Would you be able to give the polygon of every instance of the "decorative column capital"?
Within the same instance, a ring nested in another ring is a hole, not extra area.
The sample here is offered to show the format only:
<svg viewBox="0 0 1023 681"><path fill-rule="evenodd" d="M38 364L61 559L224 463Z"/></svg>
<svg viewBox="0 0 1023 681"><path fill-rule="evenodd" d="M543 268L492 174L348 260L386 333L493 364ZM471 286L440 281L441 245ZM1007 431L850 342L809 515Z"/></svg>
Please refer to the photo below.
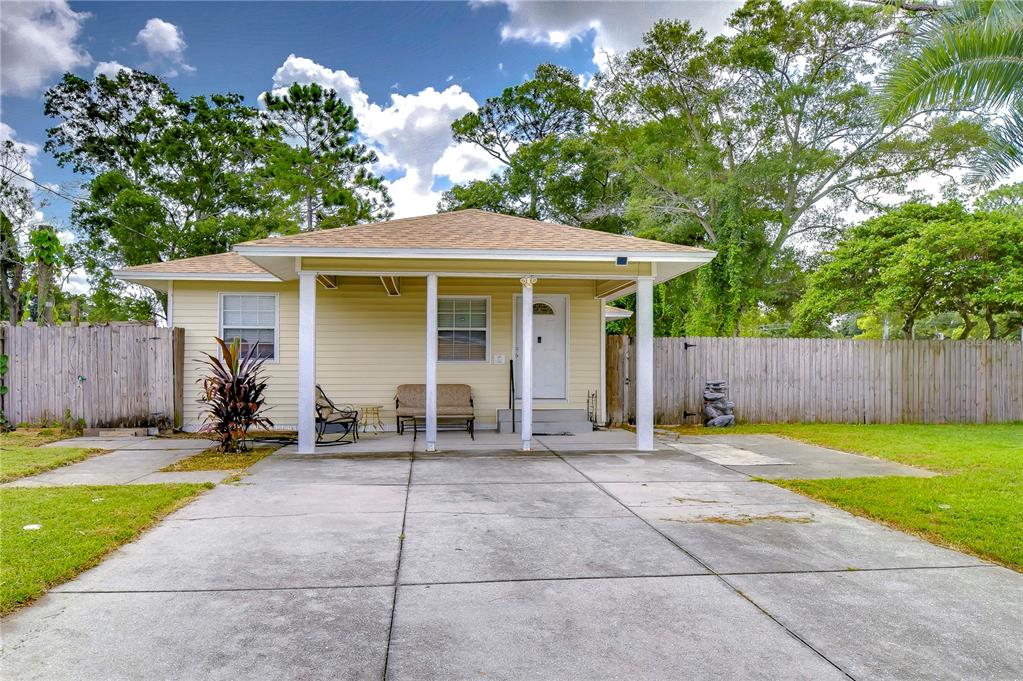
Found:
<svg viewBox="0 0 1023 681"><path fill-rule="evenodd" d="M530 288L537 282L537 278L533 276L526 276L519 279L523 287Z"/></svg>

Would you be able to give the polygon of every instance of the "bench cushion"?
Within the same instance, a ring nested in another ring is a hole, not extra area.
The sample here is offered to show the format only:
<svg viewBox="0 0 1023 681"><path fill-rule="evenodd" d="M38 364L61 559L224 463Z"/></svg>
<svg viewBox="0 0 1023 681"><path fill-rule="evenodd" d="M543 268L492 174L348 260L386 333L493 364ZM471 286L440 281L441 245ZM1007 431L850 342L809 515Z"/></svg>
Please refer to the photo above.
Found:
<svg viewBox="0 0 1023 681"><path fill-rule="evenodd" d="M449 417L472 418L474 415L472 411L460 406L438 406L436 414L440 417ZM419 407L400 407L395 414L399 417L416 417L425 418L425 408Z"/></svg>
<svg viewBox="0 0 1023 681"><path fill-rule="evenodd" d="M466 384L437 384L437 396L438 414L449 415L461 415L472 416L471 387ZM414 415L402 413L407 409L425 411L425 384L404 384L397 387L396 398L398 402L398 415ZM455 409L457 412L447 412L446 409Z"/></svg>

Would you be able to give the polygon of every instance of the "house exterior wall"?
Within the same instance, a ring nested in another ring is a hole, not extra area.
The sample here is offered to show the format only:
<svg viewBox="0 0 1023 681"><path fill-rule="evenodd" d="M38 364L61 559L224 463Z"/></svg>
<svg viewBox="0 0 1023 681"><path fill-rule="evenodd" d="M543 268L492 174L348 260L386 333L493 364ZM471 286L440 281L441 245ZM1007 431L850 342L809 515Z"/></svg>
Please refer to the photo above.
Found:
<svg viewBox="0 0 1023 681"><path fill-rule="evenodd" d="M393 396L397 384L425 382L425 277L402 277L400 296L388 297L378 277L340 277L338 289L317 288L317 310L316 379L331 398L340 403L380 404L386 425L393 428ZM278 360L267 365L269 415L279 427L294 427L297 422L298 327L298 282L263 283L175 281L172 312L175 326L185 328L185 426L195 428L201 421L197 397L203 366L193 361L216 349L212 338L219 332L220 293L274 293L278 295ZM508 406L510 363L513 356L513 299L522 289L517 278L445 277L440 273L439 295L490 296L490 353L486 363L438 363L438 383L467 383L472 387L478 428L494 427L497 410ZM557 294L568 295L568 400L538 400L534 407L585 408L588 390L603 390L600 385L601 301L595 298L593 280L545 279L540 275L534 295ZM504 364L494 363L496 354L505 356Z"/></svg>

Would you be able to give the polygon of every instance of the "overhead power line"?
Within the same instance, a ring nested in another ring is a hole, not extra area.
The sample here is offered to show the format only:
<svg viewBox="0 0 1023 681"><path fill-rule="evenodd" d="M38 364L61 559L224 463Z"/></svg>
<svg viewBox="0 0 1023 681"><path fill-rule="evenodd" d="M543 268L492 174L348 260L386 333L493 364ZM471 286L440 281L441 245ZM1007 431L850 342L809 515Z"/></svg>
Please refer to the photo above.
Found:
<svg viewBox="0 0 1023 681"><path fill-rule="evenodd" d="M95 203L87 199L71 196L39 182L33 178L22 173L15 169L0 163L0 167L16 176L57 197L75 204L93 204ZM163 248L168 249L168 245L153 236L122 224L118 224L119 227L140 236L150 240L154 243Z"/></svg>

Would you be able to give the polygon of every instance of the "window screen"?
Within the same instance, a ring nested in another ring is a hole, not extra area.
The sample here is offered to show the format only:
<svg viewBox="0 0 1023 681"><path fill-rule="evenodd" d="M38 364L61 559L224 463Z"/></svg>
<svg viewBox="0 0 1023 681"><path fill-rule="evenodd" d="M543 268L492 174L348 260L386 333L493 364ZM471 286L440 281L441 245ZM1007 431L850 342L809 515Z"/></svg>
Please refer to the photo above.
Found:
<svg viewBox="0 0 1023 681"><path fill-rule="evenodd" d="M242 294L224 294L222 300L221 321L222 337L228 344L236 338L241 340L241 350L243 355L247 354L252 346L256 346L255 356L270 359L276 359L275 337L276 339L277 309L276 296L270 295Z"/></svg>
<svg viewBox="0 0 1023 681"><path fill-rule="evenodd" d="M456 361L483 362L487 361L488 326L488 298L445 298L438 298L438 361Z"/></svg>

